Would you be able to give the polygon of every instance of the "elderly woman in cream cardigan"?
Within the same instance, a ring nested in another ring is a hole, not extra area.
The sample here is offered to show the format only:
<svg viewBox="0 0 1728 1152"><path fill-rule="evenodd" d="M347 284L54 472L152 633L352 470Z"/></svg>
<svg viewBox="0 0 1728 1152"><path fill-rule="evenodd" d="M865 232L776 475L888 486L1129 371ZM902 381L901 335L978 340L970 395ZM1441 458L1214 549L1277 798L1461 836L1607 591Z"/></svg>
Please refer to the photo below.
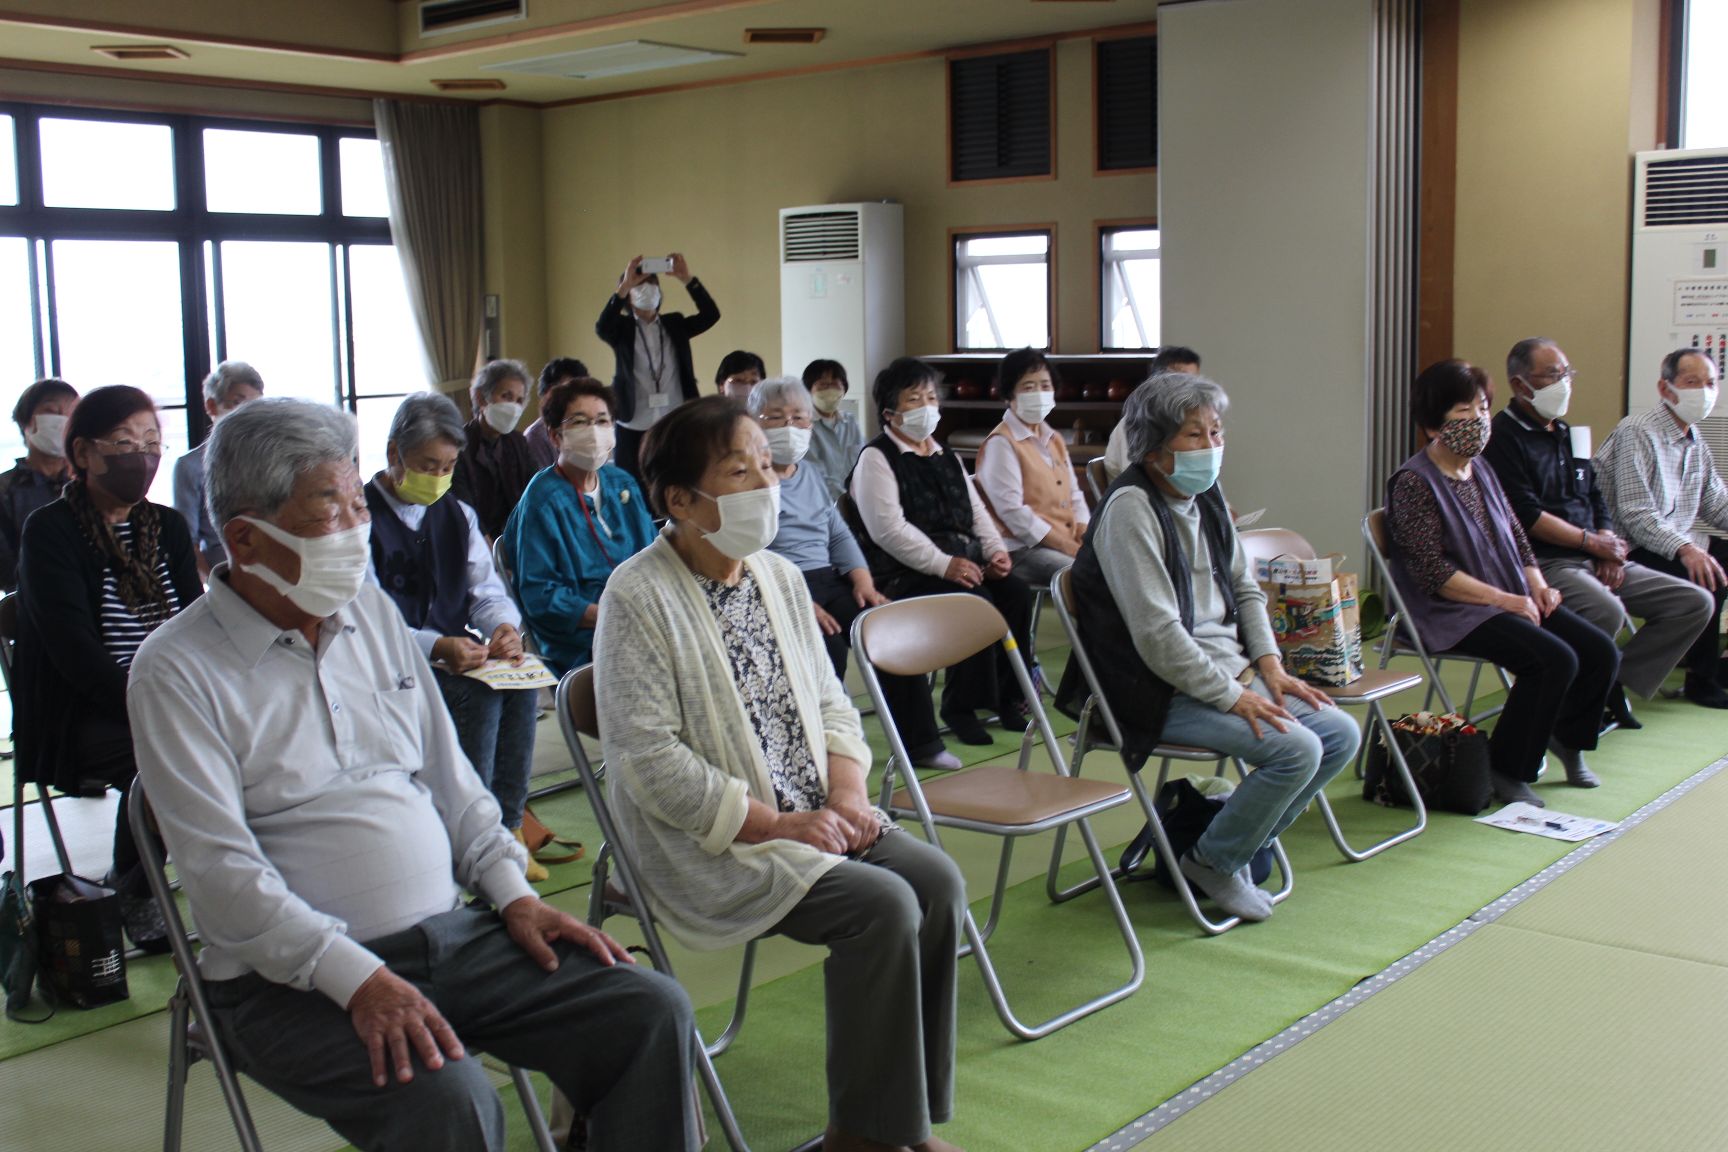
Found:
<svg viewBox="0 0 1728 1152"><path fill-rule="evenodd" d="M680 940L693 948L722 948L774 933L830 950L825 966L829 1100L826 1152L959 1152L930 1128L951 1118L955 1039L956 958L965 899L963 878L946 854L901 830L868 801L865 781L871 758L859 717L832 669L804 581L795 566L765 549L777 531L778 489L768 445L758 424L724 397L687 402L657 423L646 438L641 465L651 500L670 520L656 542L618 568L602 596L596 645L596 682L609 800L634 849L654 915Z"/></svg>

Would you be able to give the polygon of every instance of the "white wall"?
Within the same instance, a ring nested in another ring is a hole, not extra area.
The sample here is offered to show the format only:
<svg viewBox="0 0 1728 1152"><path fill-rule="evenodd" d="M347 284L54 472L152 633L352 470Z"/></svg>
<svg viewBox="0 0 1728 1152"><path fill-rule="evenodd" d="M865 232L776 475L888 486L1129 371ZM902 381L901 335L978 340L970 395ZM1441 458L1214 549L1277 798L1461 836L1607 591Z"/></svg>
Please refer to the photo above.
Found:
<svg viewBox="0 0 1728 1152"><path fill-rule="evenodd" d="M1217 0L1160 8L1160 212L1164 281L1162 331L1167 342L1193 346L1231 398L1223 483L1237 511L1268 507L1265 523L1300 530L1320 552L1342 551L1361 563L1360 517L1365 512L1369 198L1372 0Z"/></svg>

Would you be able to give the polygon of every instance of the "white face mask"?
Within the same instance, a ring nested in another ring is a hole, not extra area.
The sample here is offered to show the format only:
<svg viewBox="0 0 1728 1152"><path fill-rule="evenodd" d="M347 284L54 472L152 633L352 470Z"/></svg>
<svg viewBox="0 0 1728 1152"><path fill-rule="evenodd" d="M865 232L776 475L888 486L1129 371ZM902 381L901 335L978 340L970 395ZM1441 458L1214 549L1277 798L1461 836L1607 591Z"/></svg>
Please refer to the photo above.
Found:
<svg viewBox="0 0 1728 1152"><path fill-rule="evenodd" d="M734 560L741 560L767 547L777 535L780 506L780 487L776 484L765 488L712 497L698 490L697 494L713 500L720 511L721 525L715 532L703 532L704 538L719 551Z"/></svg>
<svg viewBox="0 0 1728 1152"><path fill-rule="evenodd" d="M649 282L636 285L630 291L630 299L632 306L643 312L653 313L657 311L662 301L662 295L661 290L657 284Z"/></svg>
<svg viewBox="0 0 1728 1152"><path fill-rule="evenodd" d="M615 433L611 426L590 425L565 428L560 435L560 447L563 458L570 466L585 472L595 472L609 460L615 444Z"/></svg>
<svg viewBox="0 0 1728 1152"><path fill-rule="evenodd" d="M492 402L487 405L483 413L484 420L499 434L507 434L515 429L525 409L525 405L521 403L503 402Z"/></svg>
<svg viewBox="0 0 1728 1152"><path fill-rule="evenodd" d="M1665 403L1681 421L1689 426L1696 424L1709 415L1713 409L1717 396L1717 387L1713 385L1695 389L1682 389L1669 385L1677 399Z"/></svg>
<svg viewBox="0 0 1728 1152"><path fill-rule="evenodd" d="M64 432L68 420L68 416L46 413L39 413L31 420L31 428L27 435L29 445L45 455L57 458L63 458L65 453L64 444Z"/></svg>
<svg viewBox="0 0 1728 1152"><path fill-rule="evenodd" d="M798 463L807 453L812 435L810 429L791 426L764 429L773 462L777 466L784 467Z"/></svg>
<svg viewBox="0 0 1728 1152"><path fill-rule="evenodd" d="M932 435L938 426L940 415L940 407L933 405L925 405L901 413L900 430L903 436L914 443L922 441Z"/></svg>
<svg viewBox="0 0 1728 1152"><path fill-rule="evenodd" d="M241 516L243 520L256 526L268 536L297 554L300 564L299 580L291 583L273 569L263 564L242 565L241 570L260 579L307 614L319 618L329 617L353 600L364 583L370 559L369 541L370 523L362 523L353 528L318 537L299 537L255 517Z"/></svg>
<svg viewBox="0 0 1728 1152"><path fill-rule="evenodd" d="M1563 417L1568 410L1572 389L1572 381L1568 378L1550 384L1546 387L1532 392L1529 402L1536 413L1544 419L1550 421Z"/></svg>
<svg viewBox="0 0 1728 1152"><path fill-rule="evenodd" d="M1028 425L1040 424L1056 405L1054 391L1033 391L1016 394L1014 398L1014 410L1017 416Z"/></svg>
<svg viewBox="0 0 1728 1152"><path fill-rule="evenodd" d="M842 389L835 387L818 389L812 393L812 399L817 411L829 417L839 410L844 394Z"/></svg>

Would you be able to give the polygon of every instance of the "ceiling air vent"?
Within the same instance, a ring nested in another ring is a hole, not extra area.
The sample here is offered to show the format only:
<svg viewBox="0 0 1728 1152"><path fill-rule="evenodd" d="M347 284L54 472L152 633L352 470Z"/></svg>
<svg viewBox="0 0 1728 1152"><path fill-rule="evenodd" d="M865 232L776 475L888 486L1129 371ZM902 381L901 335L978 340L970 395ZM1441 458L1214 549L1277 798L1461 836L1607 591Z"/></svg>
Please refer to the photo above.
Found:
<svg viewBox="0 0 1728 1152"><path fill-rule="evenodd" d="M782 218L782 262L847 260L860 258L860 221L859 212L848 210L794 215Z"/></svg>
<svg viewBox="0 0 1728 1152"><path fill-rule="evenodd" d="M124 45L92 46L92 51L115 60L127 62L173 60L189 59L189 53L173 45L157 45Z"/></svg>
<svg viewBox="0 0 1728 1152"><path fill-rule="evenodd" d="M824 38L826 30L822 28L747 28L744 33L744 43L749 44L792 45L814 45Z"/></svg>
<svg viewBox="0 0 1728 1152"><path fill-rule="evenodd" d="M592 79L664 69L739 57L743 53L718 51L645 41L631 41L594 48L481 66L482 70L584 79Z"/></svg>
<svg viewBox="0 0 1728 1152"><path fill-rule="evenodd" d="M526 0L423 0L419 7L420 33L423 37L455 32L475 27L526 19Z"/></svg>
<svg viewBox="0 0 1728 1152"><path fill-rule="evenodd" d="M1728 225L1728 156L1705 156L1667 161L1652 161L1647 166L1644 199L1644 226L1711 225Z"/></svg>

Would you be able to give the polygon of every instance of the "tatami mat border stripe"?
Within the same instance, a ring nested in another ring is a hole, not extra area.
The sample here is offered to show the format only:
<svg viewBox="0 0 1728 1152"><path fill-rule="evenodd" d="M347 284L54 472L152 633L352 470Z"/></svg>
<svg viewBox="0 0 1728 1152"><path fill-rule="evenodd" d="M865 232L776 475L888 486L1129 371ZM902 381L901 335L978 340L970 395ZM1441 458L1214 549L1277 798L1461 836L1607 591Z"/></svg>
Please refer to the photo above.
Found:
<svg viewBox="0 0 1728 1152"><path fill-rule="evenodd" d="M1373 996L1503 915L1624 834L1727 768L1728 758L1724 756L1636 810L1611 831L1587 841L1463 921L1261 1044L1089 1147L1085 1152L1125 1152L1138 1146L1168 1124Z"/></svg>

